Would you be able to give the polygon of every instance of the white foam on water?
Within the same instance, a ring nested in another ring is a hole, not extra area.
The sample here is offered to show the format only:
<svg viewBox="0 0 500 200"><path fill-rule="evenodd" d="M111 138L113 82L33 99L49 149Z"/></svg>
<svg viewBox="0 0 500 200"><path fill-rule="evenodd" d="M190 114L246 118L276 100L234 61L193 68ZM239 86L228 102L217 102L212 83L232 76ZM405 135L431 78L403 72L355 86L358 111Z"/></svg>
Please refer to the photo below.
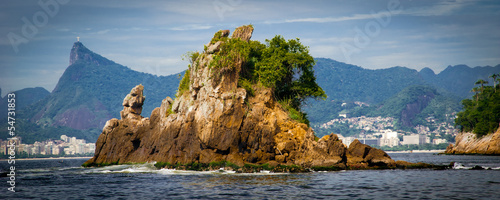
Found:
<svg viewBox="0 0 500 200"><path fill-rule="evenodd" d="M100 173L104 174L109 173L153 173L165 175L230 175L241 175L245 176L250 175L254 176L257 175L276 175L289 174L287 173L277 173L267 170L263 170L259 172L251 173L238 173L233 170L225 170L223 167L217 170L207 171L196 171L186 170L168 169L164 168L162 169L158 169L153 165L157 162L149 162L141 164L129 164L115 165L102 167L90 168L82 173L95 173L99 174Z"/></svg>
<svg viewBox="0 0 500 200"><path fill-rule="evenodd" d="M145 163L143 164L130 164L116 165L101 167L92 168L90 169L85 171L84 173L150 173L157 169L154 167L154 163Z"/></svg>
<svg viewBox="0 0 500 200"><path fill-rule="evenodd" d="M22 172L49 172L54 170L55 169L47 168L37 168L35 169L27 169L23 170L23 169L17 171Z"/></svg>
<svg viewBox="0 0 500 200"><path fill-rule="evenodd" d="M451 168L456 169L470 169L473 167L466 167L462 164L457 162L455 162L453 167Z"/></svg>
<svg viewBox="0 0 500 200"><path fill-rule="evenodd" d="M463 164L456 162L455 162L453 167L452 168L452 169L463 170L468 170L474 168L472 167L468 167L463 165ZM500 170L500 167L490 167L478 165L480 166L484 169L499 170Z"/></svg>

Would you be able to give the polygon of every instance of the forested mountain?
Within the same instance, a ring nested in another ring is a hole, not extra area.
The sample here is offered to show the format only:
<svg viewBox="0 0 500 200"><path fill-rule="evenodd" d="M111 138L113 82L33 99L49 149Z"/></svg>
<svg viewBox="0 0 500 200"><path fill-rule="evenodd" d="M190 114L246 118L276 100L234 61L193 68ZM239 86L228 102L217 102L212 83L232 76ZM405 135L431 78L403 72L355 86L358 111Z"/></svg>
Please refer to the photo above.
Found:
<svg viewBox="0 0 500 200"><path fill-rule="evenodd" d="M394 67L385 69L371 70L329 59L318 58L314 69L318 84L323 88L331 100L354 101L359 101L371 104L379 103L394 95L406 87L413 85L421 85L426 83L419 75L419 71L403 67Z"/></svg>
<svg viewBox="0 0 500 200"><path fill-rule="evenodd" d="M488 80L492 83L493 82L491 78L488 77L492 74L499 73L500 71L500 65L496 65L495 67L488 66L482 67L476 67L472 68L465 65L457 65L455 66L449 66L443 71L436 75L431 69L427 68L422 69L420 73L422 77L428 83L438 88L441 88L457 96L461 99L469 98L473 96L474 94L470 92L473 87L475 82L480 79Z"/></svg>
<svg viewBox="0 0 500 200"><path fill-rule="evenodd" d="M338 113L346 109L341 106L344 102L351 106L353 102L362 102L372 106L376 106L393 97L404 89L408 87L416 85L429 87L439 94L439 98L444 98L448 102L459 102L462 98L467 98L473 95L470 91L474 86L475 81L479 79L487 80L489 76L495 72L500 72L500 65L493 67L488 66L471 68L464 65L450 66L443 71L436 75L430 68L424 68L419 72L415 70L402 67L395 67L384 69L371 70L325 58L316 58L316 65L314 69L318 84L324 89L328 96L327 101L322 101L310 100L307 105L303 109L307 113L311 123L322 123L338 117ZM410 101L417 101L417 99L413 99ZM393 108L401 110L402 108Z"/></svg>
<svg viewBox="0 0 500 200"><path fill-rule="evenodd" d="M174 95L179 82L179 74L167 76L159 76L135 71L105 58L89 50L81 42L75 42L70 53L70 64L63 74L54 90L46 97L23 109L18 111L17 133L27 142L32 140L32 136L39 138L58 138L63 132L68 135L88 132L92 135L83 138L94 142L106 121L112 118L120 118L120 112L123 107L121 103L126 94L136 85L141 84L145 87L144 92L146 99L143 111L143 116L149 116L154 108L160 106L161 102L165 97Z"/></svg>
<svg viewBox="0 0 500 200"><path fill-rule="evenodd" d="M46 98L31 107L28 112L24 117L28 118L32 122L42 125L55 126L64 126L80 130L91 128L102 128L107 120L111 118L119 118L119 113L122 108L121 103L124 97L135 85L142 84L145 88L146 101L143 112L147 117L155 107L159 107L162 99L168 96L173 96L179 82L178 75L162 76L157 76L135 71L107 59L89 50L81 42L76 42L73 47L70 54L70 64L60 79L53 92Z"/></svg>
<svg viewBox="0 0 500 200"><path fill-rule="evenodd" d="M33 88L27 88L12 92L15 94L15 101L16 109L20 110L34 103L39 101L44 98L50 94L50 92L45 89L41 87L37 87ZM7 117L8 102L8 98L6 94L3 98L0 98L0 112L1 114L0 119L3 119ZM1 90L0 88L0 92L1 94Z"/></svg>
<svg viewBox="0 0 500 200"><path fill-rule="evenodd" d="M398 120L398 127L412 127L418 124L422 125L425 124L425 118L431 116L435 119L442 121L446 120L446 115L454 112L458 112L460 109L459 101L455 98L438 93L435 89L429 86L413 85L404 89L392 97L386 100L380 104L375 106L369 107L357 113L358 116L363 115L374 117L379 116L392 117Z"/></svg>

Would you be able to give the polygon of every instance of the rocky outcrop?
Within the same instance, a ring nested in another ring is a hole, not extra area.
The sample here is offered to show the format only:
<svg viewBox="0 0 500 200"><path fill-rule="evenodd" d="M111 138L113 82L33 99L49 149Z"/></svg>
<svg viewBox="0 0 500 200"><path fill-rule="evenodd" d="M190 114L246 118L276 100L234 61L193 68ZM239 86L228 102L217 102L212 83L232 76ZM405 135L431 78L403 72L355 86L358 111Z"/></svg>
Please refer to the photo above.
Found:
<svg viewBox="0 0 500 200"><path fill-rule="evenodd" d="M409 127L413 127L413 123L412 122L417 115L420 114L435 97L435 94L431 92L427 92L427 93L419 95L420 96L416 97L416 101L412 103L407 104L403 110L401 112L401 124L404 126Z"/></svg>
<svg viewBox="0 0 500 200"><path fill-rule="evenodd" d="M98 66L103 66L108 65L115 64L114 62L104 58L102 56L98 55L84 47L82 43L80 42L76 42L72 48L70 54L70 59L69 64L72 65L79 61L86 63L90 63L94 64Z"/></svg>
<svg viewBox="0 0 500 200"><path fill-rule="evenodd" d="M144 98L143 93L144 87L141 85L137 85L139 86L134 87L131 91L124 99L122 104L124 107L122 111L120 112L121 118L122 120L127 119L134 119L138 120L142 119L141 112L142 114L142 108L145 97Z"/></svg>
<svg viewBox="0 0 500 200"><path fill-rule="evenodd" d="M124 109L121 113L121 120L112 119L107 122L96 144L96 151L94 157L87 161L85 165L96 165L108 163L121 163L154 161L174 164L207 163L226 161L241 166L247 163L255 164L290 165L297 165L304 168L325 167L334 167L338 169L345 169L354 166L364 168L385 166L394 167L396 163L384 152L355 141L348 149L335 134L327 135L320 139L316 138L312 129L305 124L294 121L274 98L272 89L253 84L254 95L249 95L245 89L238 87L238 79L245 61L238 60L230 66L214 66L210 65L216 52L222 47L224 39L209 43L205 51L197 57L181 82L185 81L189 83L189 89L180 88L174 101L169 96L163 100L160 107L153 110L149 119L140 116L144 100L142 84L136 87L123 100ZM237 28L231 37L248 42L253 32L251 25ZM220 31L213 37L229 37L229 31Z"/></svg>
<svg viewBox="0 0 500 200"><path fill-rule="evenodd" d="M363 144L358 140L356 139L349 146L347 155L348 161L348 165L355 166L358 168L367 168L371 166L392 167L396 165L395 161L390 158L387 153L382 150L370 147L370 146Z"/></svg>
<svg viewBox="0 0 500 200"><path fill-rule="evenodd" d="M474 133L467 132L463 132L458 134L455 139L456 141L455 145L451 144L448 146L445 152L447 154L481 154L496 155L500 155L500 128L494 133L489 134L478 139Z"/></svg>

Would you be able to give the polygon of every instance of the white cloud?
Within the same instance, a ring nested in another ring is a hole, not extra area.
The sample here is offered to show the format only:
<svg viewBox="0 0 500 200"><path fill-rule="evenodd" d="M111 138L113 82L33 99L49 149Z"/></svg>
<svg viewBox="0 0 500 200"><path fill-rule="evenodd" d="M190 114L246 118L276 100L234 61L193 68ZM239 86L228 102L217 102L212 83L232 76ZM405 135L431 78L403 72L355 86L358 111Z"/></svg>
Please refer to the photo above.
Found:
<svg viewBox="0 0 500 200"><path fill-rule="evenodd" d="M204 30L212 28L214 26L208 25L191 24L187 25L185 25L172 28L170 30L178 31L182 31L197 30Z"/></svg>
<svg viewBox="0 0 500 200"><path fill-rule="evenodd" d="M454 1L450 1L438 2L434 5L430 6L425 6L412 8L405 10L401 13L402 15L423 16L436 16L451 15L455 13L462 8L474 3L474 1L466 0L458 0Z"/></svg>
<svg viewBox="0 0 500 200"><path fill-rule="evenodd" d="M304 22L323 23L338 22L355 20L374 19L378 17L383 17L388 15L392 15L390 12L386 11L377 13L369 14L357 14L350 16L333 17L315 18L306 18L296 19L286 20L283 22L287 23Z"/></svg>
<svg viewBox="0 0 500 200"><path fill-rule="evenodd" d="M401 15L420 16L437 16L450 15L454 13L462 8L467 6L473 2L466 0L458 0L454 2L439 2L433 5L429 6L425 6L415 7L407 9L402 8L391 11L387 10L384 11L360 14L356 14L348 16L323 17L301 18L282 20L270 20L263 22L267 24L290 23L306 22L315 23L327 23L348 21L374 19L389 16Z"/></svg>
<svg viewBox="0 0 500 200"><path fill-rule="evenodd" d="M105 34L109 32L111 30L109 29L104 29L106 30L101 30L96 32L96 34Z"/></svg>

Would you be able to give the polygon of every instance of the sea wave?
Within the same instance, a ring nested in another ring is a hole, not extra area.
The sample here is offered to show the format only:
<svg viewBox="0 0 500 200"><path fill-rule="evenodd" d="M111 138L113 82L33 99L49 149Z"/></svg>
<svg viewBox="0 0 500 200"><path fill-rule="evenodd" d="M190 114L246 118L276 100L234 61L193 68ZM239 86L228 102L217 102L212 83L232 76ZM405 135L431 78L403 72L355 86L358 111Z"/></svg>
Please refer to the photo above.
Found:
<svg viewBox="0 0 500 200"><path fill-rule="evenodd" d="M211 175L209 174L218 175L223 175L227 174L236 175L272 175L289 174L287 173L276 173L267 170L263 170L259 172L253 173L238 173L233 170L228 170L221 168L217 170L203 171L182 170L174 169L168 169L164 168L162 169L158 169L153 165L157 162L149 162L141 164L127 164L107 166L102 167L88 168L81 173L88 173L92 174L94 173L98 174L117 173L151 173L165 175Z"/></svg>
<svg viewBox="0 0 500 200"><path fill-rule="evenodd" d="M455 162L453 167L452 168L452 169L459 170L463 170L480 169L487 169L496 170L500 170L500 167L483 166L481 165L467 166L461 163L457 162Z"/></svg>

